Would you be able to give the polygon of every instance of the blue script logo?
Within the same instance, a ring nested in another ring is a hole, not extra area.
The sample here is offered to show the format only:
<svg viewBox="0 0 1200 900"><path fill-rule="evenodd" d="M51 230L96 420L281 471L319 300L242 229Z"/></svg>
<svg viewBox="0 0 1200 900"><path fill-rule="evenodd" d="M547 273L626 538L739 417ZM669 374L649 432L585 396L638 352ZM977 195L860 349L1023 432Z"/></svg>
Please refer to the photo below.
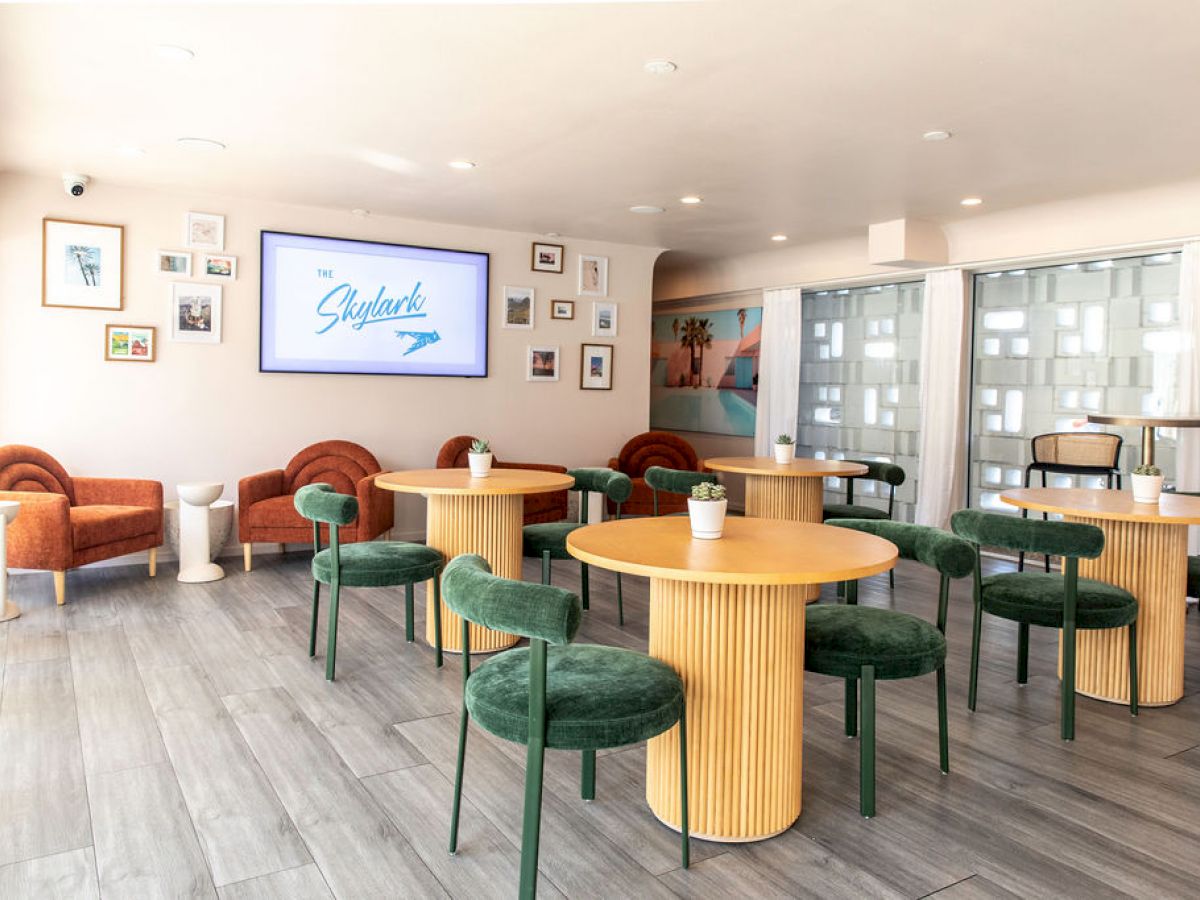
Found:
<svg viewBox="0 0 1200 900"><path fill-rule="evenodd" d="M341 284L328 292L317 304L316 311L321 318L327 320L322 328L317 330L316 334L324 334L341 322L348 323L353 330L360 330L366 325L405 319L425 318L427 314L421 311L428 298L420 292L422 282L417 282L409 294L401 297L385 297L386 286L381 286L376 297L369 301L358 301L358 290L348 283Z"/></svg>

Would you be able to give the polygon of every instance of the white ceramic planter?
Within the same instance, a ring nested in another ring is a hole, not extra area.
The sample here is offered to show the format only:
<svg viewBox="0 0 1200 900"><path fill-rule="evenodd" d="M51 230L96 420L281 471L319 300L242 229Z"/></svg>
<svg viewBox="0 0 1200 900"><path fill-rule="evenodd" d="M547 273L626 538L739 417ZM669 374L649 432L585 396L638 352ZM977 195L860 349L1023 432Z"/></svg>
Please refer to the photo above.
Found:
<svg viewBox="0 0 1200 900"><path fill-rule="evenodd" d="M1163 481L1163 476L1156 476L1131 474L1132 490L1134 501L1140 503L1150 503L1155 504L1159 502Z"/></svg>
<svg viewBox="0 0 1200 900"><path fill-rule="evenodd" d="M489 477L491 470L494 455L490 452L484 453L478 453L468 452L468 460L471 476L477 478Z"/></svg>
<svg viewBox="0 0 1200 900"><path fill-rule="evenodd" d="M780 444L776 443L774 445L774 454L775 462L782 465L791 463L795 457L795 444Z"/></svg>
<svg viewBox="0 0 1200 900"><path fill-rule="evenodd" d="M689 515L692 535L696 539L709 540L719 539L722 535L727 508L727 500L723 499L718 501L706 500L697 500L688 498Z"/></svg>

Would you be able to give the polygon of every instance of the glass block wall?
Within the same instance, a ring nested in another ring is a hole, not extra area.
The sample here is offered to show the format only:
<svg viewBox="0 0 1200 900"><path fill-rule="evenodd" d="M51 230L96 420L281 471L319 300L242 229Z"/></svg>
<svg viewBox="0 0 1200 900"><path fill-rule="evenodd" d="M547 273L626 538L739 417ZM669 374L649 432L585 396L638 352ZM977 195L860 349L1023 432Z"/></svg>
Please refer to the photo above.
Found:
<svg viewBox="0 0 1200 900"><path fill-rule="evenodd" d="M861 458L895 462L904 468L908 477L896 494L896 519L912 522L916 493L916 459L919 422L919 366L923 281L845 289L804 292L802 300L802 333L798 455L820 458ZM885 509L887 486L859 480L855 486L855 501ZM839 478L826 479L826 502L842 502L845 486Z"/></svg>
<svg viewBox="0 0 1200 900"><path fill-rule="evenodd" d="M1033 435L1059 431L1111 430L1124 436L1119 468L1126 474L1139 463L1140 429L1090 425L1085 420L1088 413L1173 415L1179 340L1177 303L1180 253L1164 254L980 274L974 281L974 351L971 405L970 505L996 511L1017 512L998 498L1003 489L1022 485ZM1174 473L1175 430L1159 430L1155 460L1170 481ZM1103 479L1066 475L1048 475L1049 485L1103 487ZM1041 485L1037 473L1032 484Z"/></svg>

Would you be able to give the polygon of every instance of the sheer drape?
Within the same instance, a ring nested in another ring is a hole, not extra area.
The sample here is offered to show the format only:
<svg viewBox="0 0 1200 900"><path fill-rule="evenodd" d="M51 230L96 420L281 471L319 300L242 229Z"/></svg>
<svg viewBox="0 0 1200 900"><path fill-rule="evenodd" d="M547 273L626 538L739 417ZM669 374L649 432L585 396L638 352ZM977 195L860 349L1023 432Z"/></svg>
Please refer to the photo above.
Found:
<svg viewBox="0 0 1200 900"><path fill-rule="evenodd" d="M775 437L784 432L796 438L799 396L801 336L801 290L797 288L764 289L763 297L762 338L760 346L756 426L755 433L755 455L770 457Z"/></svg>
<svg viewBox="0 0 1200 900"><path fill-rule="evenodd" d="M1182 253L1178 302L1182 335L1178 384L1179 415L1200 415L1200 336L1200 242L1191 242L1184 246ZM1177 463L1176 482L1179 490L1200 491L1200 429L1179 429L1177 435ZM1189 530L1189 553L1200 553L1200 529L1194 527Z"/></svg>

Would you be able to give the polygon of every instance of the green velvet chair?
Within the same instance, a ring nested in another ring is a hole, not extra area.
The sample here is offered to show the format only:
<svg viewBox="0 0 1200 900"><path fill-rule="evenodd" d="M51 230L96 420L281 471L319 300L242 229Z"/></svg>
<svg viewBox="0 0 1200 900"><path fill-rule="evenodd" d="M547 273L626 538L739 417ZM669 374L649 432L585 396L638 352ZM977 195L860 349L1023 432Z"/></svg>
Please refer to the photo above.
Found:
<svg viewBox="0 0 1200 900"><path fill-rule="evenodd" d="M1195 598L1200 598L1200 556L1190 556L1188 559L1187 574L1187 596Z"/></svg>
<svg viewBox="0 0 1200 900"><path fill-rule="evenodd" d="M839 519L857 519L890 520L894 518L895 488L906 481L906 474L902 467L893 463L874 460L844 460L865 465L868 471L865 475L845 478L846 484L846 502L839 504L825 504L823 508L823 519L826 523ZM860 479L874 481L888 485L887 508L886 512L873 506L855 503L855 481ZM894 568L888 572L889 586L894 588L895 584Z"/></svg>
<svg viewBox="0 0 1200 900"><path fill-rule="evenodd" d="M951 579L963 578L973 572L974 550L969 543L937 528L875 519L838 519L829 525L875 534L895 544L901 558L918 561L934 569L940 576L936 627L918 617L893 610L857 606L857 581L845 583L846 605L812 605L806 611L805 670L845 679L845 729L847 736L856 736L861 722L860 755L860 812L865 818L875 815L875 681L916 677L936 671L940 768L943 773L949 772L945 661L946 655L945 629ZM857 699L861 692L861 713Z"/></svg>
<svg viewBox="0 0 1200 900"><path fill-rule="evenodd" d="M1126 590L1099 580L1078 577L1079 560L1099 557L1106 541L1102 529L1085 523L1035 520L974 510L959 510L951 516L952 531L975 545L974 580L974 612L968 706L973 711L976 707L982 612L1018 622L1017 682L1027 684L1029 630L1031 625L1062 629L1061 738L1074 740L1076 629L1100 629L1128 627L1130 715L1138 715L1137 622L1139 608L1136 598ZM1063 573L1011 572L982 577L979 555L980 545L1063 557Z"/></svg>
<svg viewBox="0 0 1200 900"><path fill-rule="evenodd" d="M657 466L651 466L645 471L644 478L647 486L652 490L653 516L659 516L659 492L690 497L694 486L703 483L716 483L718 479L716 473L710 473L673 469ZM676 515L687 515L686 511Z"/></svg>
<svg viewBox="0 0 1200 900"><path fill-rule="evenodd" d="M571 491L579 492L579 521L531 524L523 527L523 555L528 558L537 558L542 560L542 584L551 584L552 559L568 560L573 558L567 550L566 541L570 533L588 523L588 492L599 492L615 505L615 519L621 517L621 505L632 495L632 482L628 475L605 468L578 468L566 472L575 479ZM589 571L587 563L580 563L582 607L587 610L590 606ZM617 584L618 620L623 625L623 597L621 576L618 572Z"/></svg>
<svg viewBox="0 0 1200 900"><path fill-rule="evenodd" d="M595 798L596 751L639 743L679 725L681 780L681 849L683 869L689 864L685 695L681 677L666 663L629 650L603 646L571 644L583 618L579 597L561 588L504 579L492 575L486 561L476 555L461 555L446 567L443 585L446 605L462 618L463 706L461 715L449 845L450 854L456 853L468 719L500 738L527 746L519 897L532 898L536 893L544 753L546 749L581 751L581 797L589 802ZM468 622L530 639L529 647L503 651L471 671Z"/></svg>
<svg viewBox="0 0 1200 900"><path fill-rule="evenodd" d="M356 520L359 509L356 497L336 493L329 484L315 483L299 489L295 495L295 509L305 518L313 522L314 550L312 573L314 578L312 616L310 626L309 657L315 656L321 584L329 584L331 589L327 643L326 680L333 681L335 677L336 647L340 591L342 587L405 587L406 619L406 641L414 641L414 585L420 581L433 580L434 608L438 610L440 593L439 576L445 561L441 552L422 544L388 541L368 541L342 545L339 540L339 529ZM436 666L443 665L440 615L435 617ZM328 549L321 549L321 524L327 525L330 543Z"/></svg>

